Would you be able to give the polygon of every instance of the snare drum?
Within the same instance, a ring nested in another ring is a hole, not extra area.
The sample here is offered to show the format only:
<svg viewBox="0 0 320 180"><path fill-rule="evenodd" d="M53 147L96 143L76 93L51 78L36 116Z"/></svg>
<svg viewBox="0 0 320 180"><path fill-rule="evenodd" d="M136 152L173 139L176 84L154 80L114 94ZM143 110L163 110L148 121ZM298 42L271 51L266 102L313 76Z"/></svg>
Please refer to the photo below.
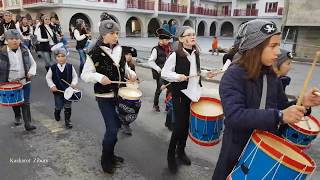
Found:
<svg viewBox="0 0 320 180"><path fill-rule="evenodd" d="M199 101L191 103L190 111L191 111L190 115L190 119L189 136L194 143L204 146L212 146L220 142L220 137L223 127L223 121L224 117L221 103L218 99L207 97L201 97Z"/></svg>
<svg viewBox="0 0 320 180"><path fill-rule="evenodd" d="M308 148L311 146L311 142L316 138L320 131L320 123L314 116L310 115L304 118L305 121L301 121L297 123L293 124L288 124L281 132L282 137L299 147L299 148L304 149Z"/></svg>
<svg viewBox="0 0 320 180"><path fill-rule="evenodd" d="M6 82L4 83L0 83L0 105L5 106L18 106L23 104L24 103L23 86L20 82Z"/></svg>
<svg viewBox="0 0 320 180"><path fill-rule="evenodd" d="M141 106L141 101L140 99L142 95L142 93L139 89L127 87L124 87L119 89L118 96L117 113L118 111L119 118L122 123L129 124L136 120L137 116Z"/></svg>
<svg viewBox="0 0 320 180"><path fill-rule="evenodd" d="M64 94L64 98L69 101L76 102L80 101L82 96L82 94L80 90L75 89L71 87L69 87L65 89Z"/></svg>
<svg viewBox="0 0 320 180"><path fill-rule="evenodd" d="M230 174L227 179L230 180L255 179L266 179L285 180L304 179L314 171L316 166L314 160L306 154L303 151L292 144L281 138L268 132L255 130L252 134L251 137L243 151L240 157L238 162Z"/></svg>

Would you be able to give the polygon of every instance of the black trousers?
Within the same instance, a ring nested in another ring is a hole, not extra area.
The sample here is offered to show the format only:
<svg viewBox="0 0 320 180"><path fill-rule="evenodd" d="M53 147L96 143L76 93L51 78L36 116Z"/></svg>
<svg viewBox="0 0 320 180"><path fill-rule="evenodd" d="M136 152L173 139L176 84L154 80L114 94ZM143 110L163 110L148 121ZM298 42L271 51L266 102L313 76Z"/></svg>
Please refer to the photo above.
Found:
<svg viewBox="0 0 320 180"><path fill-rule="evenodd" d="M176 95L173 94L173 112L175 117L175 121L171 138L168 151L168 157L174 157L176 148L177 146L178 153L184 151L186 144L186 143L188 136L189 123L190 115L190 105L191 101L188 97L181 93L180 93Z"/></svg>
<svg viewBox="0 0 320 180"><path fill-rule="evenodd" d="M162 85L162 80L161 82L160 76L155 79L157 84L157 85L154 97L154 106L158 106L159 104L159 97L161 93L161 89L160 89Z"/></svg>

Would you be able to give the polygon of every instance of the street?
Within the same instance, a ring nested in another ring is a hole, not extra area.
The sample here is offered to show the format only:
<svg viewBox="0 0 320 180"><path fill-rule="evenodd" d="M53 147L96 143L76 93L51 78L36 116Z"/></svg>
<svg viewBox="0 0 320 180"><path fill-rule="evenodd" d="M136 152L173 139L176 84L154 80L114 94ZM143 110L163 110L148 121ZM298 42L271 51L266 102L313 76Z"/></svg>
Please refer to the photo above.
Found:
<svg viewBox="0 0 320 180"><path fill-rule="evenodd" d="M45 71L43 63L37 60L38 65L37 76L32 80L31 103L32 119L37 128L34 132L25 132L23 126L13 127L13 113L11 108L0 107L0 145L1 149L0 160L0 169L1 179L7 180L61 179L111 179L138 180L142 179L159 180L177 179L182 180L210 180L217 161L221 144L208 148L199 146L188 140L186 152L191 158L192 162L191 166L180 165L178 174L172 176L167 168L166 154L171 133L164 125L166 114L164 100L165 92L160 96L161 112L156 114L152 109L154 91L156 84L152 78L150 69L145 68L145 62L135 68L141 80L140 88L143 92L142 103L138 118L132 125L133 131L133 136L129 136L119 133L115 153L125 158L125 162L116 172L113 176L103 173L100 167L101 144L105 129L103 120L93 95L93 84L88 84L79 79L78 87L83 91L81 102L73 103L71 120L74 126L71 130L64 129L64 121L56 122L53 117L54 105L53 96L50 92L45 81ZM310 66L305 64L294 64L291 73L292 83L288 88L288 94L298 95ZM203 56L202 66L208 68L222 68L222 60L216 60L222 56L215 57L207 54ZM218 97L218 83L210 82L204 82L203 95ZM307 152L320 165L320 146L318 138ZM317 86L319 89L320 67L318 66L309 87ZM79 65L78 54L72 53L69 57L69 62L75 65L77 70ZM320 108L313 108L313 115L320 118ZM311 179L320 179L320 172L318 168ZM221 79L220 75L217 80Z"/></svg>

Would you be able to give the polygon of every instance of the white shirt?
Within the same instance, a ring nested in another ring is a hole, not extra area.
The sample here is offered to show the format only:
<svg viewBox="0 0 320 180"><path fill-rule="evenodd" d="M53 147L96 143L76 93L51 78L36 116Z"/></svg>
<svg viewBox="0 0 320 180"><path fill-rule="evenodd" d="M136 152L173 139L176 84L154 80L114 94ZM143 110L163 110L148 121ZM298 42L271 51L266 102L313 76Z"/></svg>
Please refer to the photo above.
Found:
<svg viewBox="0 0 320 180"><path fill-rule="evenodd" d="M49 87L50 88L55 87L53 86L57 86L53 83L52 76L52 71L50 67L46 75L46 80ZM78 77L76 71L72 65L72 80L71 85L76 86L78 82ZM61 64L63 65L57 64L57 66L61 73L62 72L63 72L65 68L66 64Z"/></svg>
<svg viewBox="0 0 320 180"><path fill-rule="evenodd" d="M168 58L161 72L161 77L166 80L170 82L179 82L179 76L181 75L175 72L176 60L176 52L173 52ZM181 90L183 93L193 101L196 102L200 99L202 92L201 88L199 84L199 76L195 77L193 77L188 79L188 84L187 89ZM189 59L190 65L190 69L189 76L193 76L198 75L197 73L196 58L195 51L192 52L191 55L186 51L184 50L188 55L187 56L188 61Z"/></svg>
<svg viewBox="0 0 320 180"><path fill-rule="evenodd" d="M154 47L148 60L148 62L149 66L153 69L160 73L161 72L161 68L157 65L155 61L156 61L157 57L157 51Z"/></svg>
<svg viewBox="0 0 320 180"><path fill-rule="evenodd" d="M54 45L53 39L50 37L53 37L53 32L49 25L45 25L45 26L48 31L45 30L47 33L48 38L46 39L42 38L41 33L40 27L37 27L35 31L35 35L37 36L37 40L40 42L49 42L50 45Z"/></svg>
<svg viewBox="0 0 320 180"><path fill-rule="evenodd" d="M84 34L80 35L80 33L78 29L75 29L74 32L74 36L77 41L80 41L86 38L86 35Z"/></svg>
<svg viewBox="0 0 320 180"><path fill-rule="evenodd" d="M102 78L106 75L101 74L97 72L94 64L90 56L87 56L86 61L83 68L81 76L81 80L82 79L86 82L97 83L97 82L101 83ZM112 49L109 48L104 46L100 46L101 49L110 56L116 66L119 66L119 64L121 57L122 53L122 49L120 45L118 45ZM129 75L135 77L136 77L136 73L130 69L126 62L125 67L125 76L129 77L127 76ZM97 97L114 97L114 94L112 93L109 93L105 94L96 94Z"/></svg>
<svg viewBox="0 0 320 180"><path fill-rule="evenodd" d="M7 45L7 49L10 67L9 70L9 74L8 81L15 81L21 79L20 81L22 84L26 84L27 83L25 77L25 72L23 63L22 54L20 47L18 48L16 52L12 51ZM34 59L29 50L28 51L29 55L29 59L31 63L31 66L27 74L33 75L33 77L36 73L36 64ZM22 79L23 77L24 79Z"/></svg>

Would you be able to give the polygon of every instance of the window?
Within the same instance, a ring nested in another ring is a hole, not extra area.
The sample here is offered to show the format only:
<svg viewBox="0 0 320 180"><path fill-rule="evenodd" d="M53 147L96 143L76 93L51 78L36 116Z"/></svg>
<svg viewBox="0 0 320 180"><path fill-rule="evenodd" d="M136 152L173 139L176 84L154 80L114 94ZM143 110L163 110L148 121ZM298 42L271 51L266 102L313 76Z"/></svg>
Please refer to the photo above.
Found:
<svg viewBox="0 0 320 180"><path fill-rule="evenodd" d="M247 9L256 9L256 4L254 3L252 4L247 4Z"/></svg>
<svg viewBox="0 0 320 180"><path fill-rule="evenodd" d="M265 8L265 12L268 13L276 13L277 12L278 2L267 2Z"/></svg>

